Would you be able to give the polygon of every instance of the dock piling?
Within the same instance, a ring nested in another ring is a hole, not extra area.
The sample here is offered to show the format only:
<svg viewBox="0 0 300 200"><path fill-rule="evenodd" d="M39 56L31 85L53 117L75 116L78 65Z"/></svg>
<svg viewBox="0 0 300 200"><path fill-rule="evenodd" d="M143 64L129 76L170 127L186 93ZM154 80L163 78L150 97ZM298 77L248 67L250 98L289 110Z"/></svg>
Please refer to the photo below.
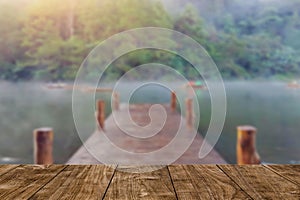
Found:
<svg viewBox="0 0 300 200"><path fill-rule="evenodd" d="M120 95L116 92L114 92L113 95L113 109L115 110L119 110L120 99Z"/></svg>
<svg viewBox="0 0 300 200"><path fill-rule="evenodd" d="M192 128L194 123L193 118L194 115L193 110L193 99L191 98L187 98L186 101L186 122L188 127L191 128Z"/></svg>
<svg viewBox="0 0 300 200"><path fill-rule="evenodd" d="M171 111L175 111L176 109L176 99L177 101L176 97L176 93L173 91L171 93L171 100L170 104L171 108Z"/></svg>
<svg viewBox="0 0 300 200"><path fill-rule="evenodd" d="M53 157L52 153L53 149L53 132L52 128L38 128L33 131L34 139L34 162L35 164L44 165L53 164Z"/></svg>
<svg viewBox="0 0 300 200"><path fill-rule="evenodd" d="M97 110L96 114L97 122L97 126L99 130L104 130L105 116L105 101L101 100L98 100L97 103Z"/></svg>
<svg viewBox="0 0 300 200"><path fill-rule="evenodd" d="M255 127L251 126L238 126L237 129L237 164L259 164L261 163L260 158L256 150L256 133L257 131Z"/></svg>

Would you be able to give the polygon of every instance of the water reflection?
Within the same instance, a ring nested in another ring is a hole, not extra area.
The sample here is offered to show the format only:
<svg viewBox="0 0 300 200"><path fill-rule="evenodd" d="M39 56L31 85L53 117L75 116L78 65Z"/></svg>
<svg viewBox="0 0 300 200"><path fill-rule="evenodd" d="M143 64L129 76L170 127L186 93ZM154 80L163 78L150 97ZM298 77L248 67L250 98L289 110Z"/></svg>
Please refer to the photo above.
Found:
<svg viewBox="0 0 300 200"><path fill-rule="evenodd" d="M299 132L300 128L300 108L299 104L300 96L300 89L289 89L284 82L229 82L225 83L227 95L228 103L227 115L225 125L220 139L216 147L218 151L223 155L228 162L235 163L236 126L240 125L249 124L258 128L257 141L257 148L264 162L273 163L289 163L294 164L299 163L300 159L300 136ZM36 127L49 126L54 128L55 135L54 146L54 157L56 163L63 163L80 147L81 143L77 135L72 116L71 98L72 94L72 90L51 90L47 89L40 83L19 83L15 84L4 82L0 82L0 113L1 117L0 124L1 131L0 138L0 163L32 163L33 146L32 143L32 132ZM162 103L169 101L170 95L164 88L159 88L156 86L142 89L135 94L130 101L133 103L141 103L145 102ZM205 134L210 118L210 100L209 91L199 90L197 93L199 97L201 116L199 132ZM86 115L86 138L92 133L95 127L95 122L93 118L89 118L83 106L82 113ZM97 98L103 98L109 100L109 94L97 94ZM126 94L126 87L131 87L127 84L121 92L121 97ZM182 90L181 99L186 95L186 91ZM82 101L84 106L84 95L83 93ZM107 110L107 114L111 111Z"/></svg>

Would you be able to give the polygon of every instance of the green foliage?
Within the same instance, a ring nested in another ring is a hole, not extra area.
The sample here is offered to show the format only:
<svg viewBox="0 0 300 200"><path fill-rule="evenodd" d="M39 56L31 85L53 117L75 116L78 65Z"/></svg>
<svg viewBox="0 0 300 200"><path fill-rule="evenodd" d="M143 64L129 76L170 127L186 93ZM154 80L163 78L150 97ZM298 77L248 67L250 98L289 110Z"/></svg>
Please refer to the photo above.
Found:
<svg viewBox="0 0 300 200"><path fill-rule="evenodd" d="M300 61L299 57L300 49L300 0L281 1L277 0L270 1L216 0L212 1L200 0L90 0L83 1L75 0L68 0L63 3L58 0L31 1L27 0L17 1L0 1L0 79L16 80L25 80L36 79L49 81L64 80L73 80L80 65L89 52L100 42L115 34L129 29L149 26L171 28L188 35L201 44L207 51L216 63L224 78L232 78L245 79L263 77L267 78L300 77ZM158 62L171 66L190 79L198 78L195 71L189 63L181 57L160 50L142 50L133 52L123 56L113 63L114 67L107 74L106 79L113 79L125 73L133 67L151 62ZM148 39L155 40L155 36ZM196 57L192 59L202 61ZM97 75L88 74L92 77ZM193 52L193 49L187 50Z"/></svg>
<svg viewBox="0 0 300 200"><path fill-rule="evenodd" d="M23 55L24 51L20 46L22 35L19 30L22 26L21 23L21 19L22 15L19 8L12 4L7 2L0 3L0 79L7 79L14 80L18 78L16 73L19 69L17 65L19 61L25 57Z"/></svg>

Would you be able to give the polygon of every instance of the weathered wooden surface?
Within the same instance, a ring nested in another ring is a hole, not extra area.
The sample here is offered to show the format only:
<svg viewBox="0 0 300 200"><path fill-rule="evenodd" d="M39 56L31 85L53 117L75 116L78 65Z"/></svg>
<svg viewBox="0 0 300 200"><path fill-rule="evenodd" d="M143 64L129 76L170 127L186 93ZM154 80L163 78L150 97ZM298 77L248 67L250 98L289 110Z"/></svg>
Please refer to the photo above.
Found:
<svg viewBox="0 0 300 200"><path fill-rule="evenodd" d="M107 166L85 165L72 165L68 166L50 182L32 196L32 199L46 199L50 198L55 199L102 199L115 170L116 166Z"/></svg>
<svg viewBox="0 0 300 200"><path fill-rule="evenodd" d="M267 167L276 173L280 175L288 180L293 182L299 185L300 187L300 167L297 165L268 165L264 166Z"/></svg>
<svg viewBox="0 0 300 200"><path fill-rule="evenodd" d="M300 187L292 182L280 176L276 173L270 173L271 170L265 167L260 165L236 166L226 166L219 166L232 180L234 180L237 185L245 191L254 199L300 199ZM299 173L294 175L299 177Z"/></svg>
<svg viewBox="0 0 300 200"><path fill-rule="evenodd" d="M154 166L116 166L94 165L51 165L47 166L27 165L4 165L0 167L0 199L100 199L206 199L291 199L300 200L300 188L299 184L300 170L300 165L272 165L268 166L256 165L245 165L241 166L233 165L186 165ZM134 171L139 173L130 173L130 171Z"/></svg>
<svg viewBox="0 0 300 200"><path fill-rule="evenodd" d="M114 144L122 149L132 152L139 153L145 153L157 150L167 145L176 135L181 119L184 123L182 128L186 134L183 140L187 140L191 136L191 132L195 130L187 126L185 122L186 120L177 112L172 111L169 105L164 105L167 114L167 118L162 130L159 133L152 137L144 140L137 140L123 132L119 128L111 115L105 122L105 132L95 132L75 154L70 159L66 164L102 164L88 152L84 146L93 148L97 153L101 154L106 153L107 159L115 159L117 164L118 159L125 159L123 158L118 158L118 153L113 151L104 141L99 140L98 134L105 134ZM219 153L214 150L209 153L204 159L199 159L198 155L201 145L205 142L200 134L197 134L193 142L190 146L180 158L176 160L173 164L226 164L225 160L221 157ZM132 118L135 123L141 126L145 126L150 123L150 119L148 111L152 104L135 104L129 106L130 113ZM132 122L127 118L125 106L127 105L122 104L117 114L123 120L118 124L121 126L131 130L137 134L146 134L144 133L140 133L134 129ZM154 116L160 117L162 115L161 110L157 110L153 110ZM175 152L179 147L176 146L173 151ZM158 159L164 159L162 156ZM168 154L163 156L169 156Z"/></svg>
<svg viewBox="0 0 300 200"><path fill-rule="evenodd" d="M172 184L167 167L162 168L151 172L141 173L131 173L127 172L130 167L119 167L120 170L117 170L113 178L110 186L106 194L105 199L176 199L175 193ZM150 168L146 166L145 168Z"/></svg>
<svg viewBox="0 0 300 200"><path fill-rule="evenodd" d="M174 183L175 190L177 191L177 194L180 199L222 199L249 199L249 196L239 187L227 176L217 167L212 165L174 165L169 167L171 176Z"/></svg>
<svg viewBox="0 0 300 200"><path fill-rule="evenodd" d="M65 166L59 165L51 165L47 167L39 166L32 166L22 165L11 169L11 170L0 176L0 199L28 199L33 195L39 190L47 184L65 168Z"/></svg>

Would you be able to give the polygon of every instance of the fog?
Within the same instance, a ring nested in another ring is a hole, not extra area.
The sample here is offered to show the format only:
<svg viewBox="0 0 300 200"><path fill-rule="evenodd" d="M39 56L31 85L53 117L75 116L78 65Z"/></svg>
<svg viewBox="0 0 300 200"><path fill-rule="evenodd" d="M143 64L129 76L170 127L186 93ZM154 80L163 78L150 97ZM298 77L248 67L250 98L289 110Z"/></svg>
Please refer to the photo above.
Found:
<svg viewBox="0 0 300 200"><path fill-rule="evenodd" d="M217 144L216 148L229 163L235 163L236 126L240 125L249 124L258 128L257 139L257 149L264 162L273 163L299 163L299 156L300 148L298 143L300 135L298 133L300 126L298 120L300 117L300 109L299 105L300 95L299 90L288 88L285 82L234 82L225 82L228 105L225 125L220 139ZM47 89L43 83L20 83L16 84L5 82L0 82L0 112L1 116L0 125L1 129L0 140L0 163L32 163L33 148L32 137L32 131L36 128L45 126L53 128L55 133L54 148L54 157L56 163L64 163L82 144L78 137L73 121L71 103L71 95L72 91L61 89ZM149 85L138 90L133 95L131 99L131 103L168 103L170 96L166 89L162 87ZM208 91L202 90L197 92L200 104L200 122L199 133L205 135L210 119L210 96ZM82 114L86 116L86 139L95 130L95 122L93 117L89 118L90 114L85 112L84 94L83 92L82 101ZM126 92L126 88L131 87L129 84L125 84L121 96L125 97ZM105 98L108 104L110 94L97 96L96 98ZM185 98L186 92L183 90L178 92L179 98ZM137 83L133 83L132 87L136 87Z"/></svg>

